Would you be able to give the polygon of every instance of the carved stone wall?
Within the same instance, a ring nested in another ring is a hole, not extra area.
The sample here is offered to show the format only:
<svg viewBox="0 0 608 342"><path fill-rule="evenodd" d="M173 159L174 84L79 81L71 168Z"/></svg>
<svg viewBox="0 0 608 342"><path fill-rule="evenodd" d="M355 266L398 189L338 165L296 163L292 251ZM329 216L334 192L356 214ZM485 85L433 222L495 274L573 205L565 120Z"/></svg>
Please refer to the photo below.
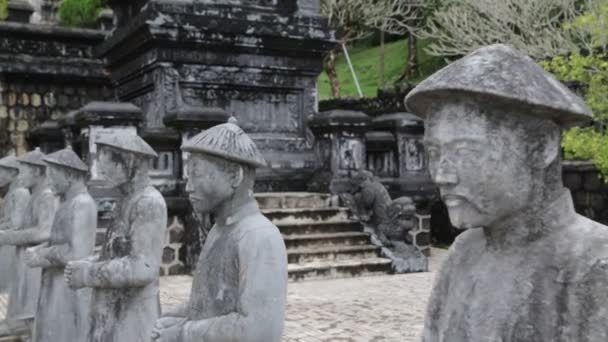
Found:
<svg viewBox="0 0 608 342"><path fill-rule="evenodd" d="M600 177L598 170L589 162L571 162L565 161L563 169L563 178L564 184L572 193L575 208L578 213L603 224L608 224L608 185Z"/></svg>
<svg viewBox="0 0 608 342"><path fill-rule="evenodd" d="M161 269L160 276L169 275L176 275L185 273L184 265L180 257L180 251L183 243L184 229L183 219L177 216L173 216L169 221L165 236L165 246L163 250Z"/></svg>

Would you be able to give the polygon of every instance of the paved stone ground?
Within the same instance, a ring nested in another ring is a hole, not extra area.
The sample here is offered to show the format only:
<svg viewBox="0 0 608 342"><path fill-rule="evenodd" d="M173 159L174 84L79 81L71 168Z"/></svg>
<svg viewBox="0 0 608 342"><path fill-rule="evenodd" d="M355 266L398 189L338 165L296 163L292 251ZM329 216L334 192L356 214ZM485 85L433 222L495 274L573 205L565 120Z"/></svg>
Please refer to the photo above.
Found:
<svg viewBox="0 0 608 342"><path fill-rule="evenodd" d="M433 248L430 267L432 272L401 275L357 278L290 283L288 287L288 302L285 326L284 342L317 342L321 341L334 342L342 341L363 342L379 341L388 342L411 342L418 341L423 325L426 304L431 290L435 272L443 261L447 251ZM163 309L167 310L187 301L191 288L191 278L187 276L161 278L161 298ZM0 296L0 318L4 317L6 304L4 296Z"/></svg>

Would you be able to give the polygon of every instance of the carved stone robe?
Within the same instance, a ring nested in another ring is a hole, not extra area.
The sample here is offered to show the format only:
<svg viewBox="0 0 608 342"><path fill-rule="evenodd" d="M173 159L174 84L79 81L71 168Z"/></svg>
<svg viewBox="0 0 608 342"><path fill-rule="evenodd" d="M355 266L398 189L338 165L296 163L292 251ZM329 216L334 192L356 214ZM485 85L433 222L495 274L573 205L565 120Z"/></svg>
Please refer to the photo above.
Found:
<svg viewBox="0 0 608 342"><path fill-rule="evenodd" d="M16 228L22 226L30 196L29 190L23 187L19 187L12 184L3 200L3 204L0 210L0 219L4 227L8 229ZM0 293L9 290L12 282L15 278L16 268L16 252L14 246L7 245L5 246L0 246Z"/></svg>
<svg viewBox="0 0 608 342"><path fill-rule="evenodd" d="M117 216L108 230L99 260L91 265L88 270L88 287L94 287L91 308L91 325L88 335L87 342L149 342L151 338L152 328L160 313L159 288L159 273L163 248L163 241L167 223L167 210L164 198L152 185L132 193L123 199L117 208Z"/></svg>
<svg viewBox="0 0 608 342"><path fill-rule="evenodd" d="M75 291L69 288L64 278L65 265L70 261L84 258L93 254L94 248L97 223L97 210L95 202L84 188L81 192L69 195L60 205L55 217L48 246L44 245L37 249L35 263L43 268L42 275L42 280L33 334L32 342L84 341L88 329L91 289L82 289Z"/></svg>
<svg viewBox="0 0 608 342"><path fill-rule="evenodd" d="M280 342L283 329L287 289L287 257L284 241L276 226L261 214L255 202L251 202L238 210L224 222L216 222L210 233L204 246L194 276L192 293L186 313L187 321L182 329L181 342L211 341L216 342Z"/></svg>
<svg viewBox="0 0 608 342"><path fill-rule="evenodd" d="M41 279L41 268L31 268L25 264L24 256L26 249L44 242L44 231L49 231L55 215L58 203L58 199L48 187L40 187L32 192L31 197L26 210L22 226L17 230L8 232L5 238L7 243L16 246L16 272L15 281L12 283L7 311L7 318L16 319L22 319L33 318L36 311L37 304Z"/></svg>
<svg viewBox="0 0 608 342"><path fill-rule="evenodd" d="M465 231L451 247L447 259L438 275L429 305L422 342L608 342L608 227L602 225L576 214L573 208L570 192L566 192L532 223L534 235L514 241L509 247L498 250L489 243L482 228Z"/></svg>

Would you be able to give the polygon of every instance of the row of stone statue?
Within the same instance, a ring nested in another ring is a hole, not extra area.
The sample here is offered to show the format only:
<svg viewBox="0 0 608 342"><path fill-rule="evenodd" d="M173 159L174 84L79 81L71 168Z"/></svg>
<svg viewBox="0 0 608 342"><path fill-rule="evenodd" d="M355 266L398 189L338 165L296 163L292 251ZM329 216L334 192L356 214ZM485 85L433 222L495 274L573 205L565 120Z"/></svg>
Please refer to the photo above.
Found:
<svg viewBox="0 0 608 342"><path fill-rule="evenodd" d="M61 342L237 341L280 341L283 327L287 281L287 255L279 230L261 214L253 197L255 169L265 165L264 159L251 139L232 120L197 135L182 146L182 151L189 152L187 190L194 209L201 213L213 213L216 223L207 239L194 275L193 290L189 304L161 317L158 279L167 219L167 209L163 197L150 183L148 171L157 153L138 135L122 134L104 136L97 140L100 174L121 192L113 221L108 228L100 253L94 253L98 209L86 186L88 168L69 147L46 156L37 149L18 158L8 156L0 161L0 185L10 186L2 207L0 233L2 286L10 288L7 322L32 322L32 342Z"/></svg>

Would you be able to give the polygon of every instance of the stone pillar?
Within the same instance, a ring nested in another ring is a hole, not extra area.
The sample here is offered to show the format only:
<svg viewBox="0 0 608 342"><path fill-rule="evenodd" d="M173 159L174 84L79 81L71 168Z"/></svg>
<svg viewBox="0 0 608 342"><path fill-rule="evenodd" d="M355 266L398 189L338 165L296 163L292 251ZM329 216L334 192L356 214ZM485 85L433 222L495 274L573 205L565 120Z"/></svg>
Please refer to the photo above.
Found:
<svg viewBox="0 0 608 342"><path fill-rule="evenodd" d="M398 163L398 173L399 177L404 178L414 173L426 172L427 166L427 162L423 145L422 140L424 133L424 124L423 120L413 114L407 113L392 113L379 116L373 120L372 126L374 131L386 131L393 134L396 142L396 151Z"/></svg>
<svg viewBox="0 0 608 342"><path fill-rule="evenodd" d="M321 168L329 171L331 178L329 189L333 194L342 193L348 189L348 179L354 171L366 168L366 154L365 133L369 128L371 121L370 117L361 112L344 110L333 110L317 114L309 120L308 125L315 135L317 159Z"/></svg>
<svg viewBox="0 0 608 342"><path fill-rule="evenodd" d="M24 23L29 23L33 13L34 13L34 8L29 1L25 0L9 0L7 8L8 14L7 21L19 22Z"/></svg>

